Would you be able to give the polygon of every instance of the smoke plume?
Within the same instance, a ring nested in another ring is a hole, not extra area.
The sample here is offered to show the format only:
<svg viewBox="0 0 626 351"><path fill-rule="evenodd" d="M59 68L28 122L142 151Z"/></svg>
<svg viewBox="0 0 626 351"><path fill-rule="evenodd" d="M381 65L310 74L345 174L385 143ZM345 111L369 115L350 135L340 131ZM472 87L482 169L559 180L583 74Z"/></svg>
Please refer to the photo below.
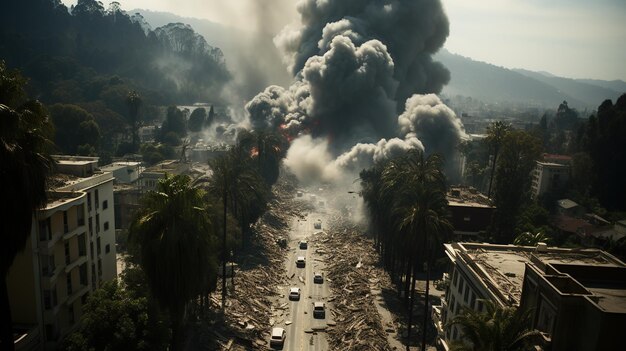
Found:
<svg viewBox="0 0 626 351"><path fill-rule="evenodd" d="M287 88L271 86L255 96L246 106L251 128L279 130L293 139L285 164L302 180L335 181L347 172L353 175L379 161L409 149L418 148L429 152L439 152L450 159L460 138L464 138L463 126L452 110L445 106L436 95L449 80L450 76L446 68L430 57L443 46L449 32L449 23L439 0L301 0L297 6L301 23L285 27L274 39L294 77L294 82Z"/></svg>

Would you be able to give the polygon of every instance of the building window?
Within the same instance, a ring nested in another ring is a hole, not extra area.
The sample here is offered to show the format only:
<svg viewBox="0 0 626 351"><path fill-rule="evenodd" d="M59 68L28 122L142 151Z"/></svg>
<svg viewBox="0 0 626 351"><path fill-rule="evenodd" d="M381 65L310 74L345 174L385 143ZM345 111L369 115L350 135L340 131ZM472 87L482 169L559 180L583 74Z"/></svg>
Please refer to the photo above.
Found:
<svg viewBox="0 0 626 351"><path fill-rule="evenodd" d="M468 302L469 292L470 291L469 284L466 284L464 294L464 302L466 303Z"/></svg>
<svg viewBox="0 0 626 351"><path fill-rule="evenodd" d="M452 340L456 340L458 335L457 330L456 326L455 328L454 326L452 329Z"/></svg>
<svg viewBox="0 0 626 351"><path fill-rule="evenodd" d="M470 302L470 306L471 308L475 308L476 294L472 292L470 292L470 297L471 295Z"/></svg>
<svg viewBox="0 0 626 351"><path fill-rule="evenodd" d="M101 253L101 240L99 236L97 239L97 254L100 255Z"/></svg>
<svg viewBox="0 0 626 351"><path fill-rule="evenodd" d="M91 212L92 210L91 198L91 194L89 191L87 194L87 202L88 212Z"/></svg>
<svg viewBox="0 0 626 351"><path fill-rule="evenodd" d="M68 320L70 324L74 324L75 322L74 306L72 305L71 304L68 308Z"/></svg>
<svg viewBox="0 0 626 351"><path fill-rule="evenodd" d="M96 233L98 234L100 231L100 225L99 214L96 214Z"/></svg>
<svg viewBox="0 0 626 351"><path fill-rule="evenodd" d="M456 270L455 268L453 275L453 285L456 286L457 286L458 280L457 268Z"/></svg>
<svg viewBox="0 0 626 351"><path fill-rule="evenodd" d="M95 191L95 208L98 209L99 207L99 192L97 188Z"/></svg>
<svg viewBox="0 0 626 351"><path fill-rule="evenodd" d="M50 290L45 290L43 291L44 305L46 310L50 310L53 306L52 307L52 302L51 295L52 295Z"/></svg>
<svg viewBox="0 0 626 351"><path fill-rule="evenodd" d="M67 295L69 296L71 295L73 291L72 286L71 272L66 275L66 281Z"/></svg>
<svg viewBox="0 0 626 351"><path fill-rule="evenodd" d="M477 305L476 309L478 312L482 312L483 308L483 302L482 300L479 300L477 301Z"/></svg>
<svg viewBox="0 0 626 351"><path fill-rule="evenodd" d="M95 264L92 263L91 267L92 273L92 288L95 289L96 287L96 271Z"/></svg>
<svg viewBox="0 0 626 351"><path fill-rule="evenodd" d="M79 256L85 256L86 254L86 242L85 233L82 233L78 238L78 242Z"/></svg>
<svg viewBox="0 0 626 351"><path fill-rule="evenodd" d="M455 297L453 296L452 295L449 306L450 311L454 314L455 312L454 308L455 304Z"/></svg>
<svg viewBox="0 0 626 351"><path fill-rule="evenodd" d="M53 275L56 267L53 253L52 255L42 255L42 274L45 276L49 277Z"/></svg>
<svg viewBox="0 0 626 351"><path fill-rule="evenodd" d="M87 264L85 263L81 265L79 269L80 283L82 286L86 286L88 285L87 268Z"/></svg>
<svg viewBox="0 0 626 351"><path fill-rule="evenodd" d="M90 254L93 259L94 256L94 246L93 242L90 242Z"/></svg>
<svg viewBox="0 0 626 351"><path fill-rule="evenodd" d="M107 255L110 251L110 244L107 244L105 247L105 252Z"/></svg>
<svg viewBox="0 0 626 351"><path fill-rule="evenodd" d="M49 240L52 238L51 227L51 218L46 218L48 219L39 221L39 237L40 241L44 241Z"/></svg>
<svg viewBox="0 0 626 351"><path fill-rule="evenodd" d="M104 222L103 226L103 230L106 231L109 229L109 222Z"/></svg>
<svg viewBox="0 0 626 351"><path fill-rule="evenodd" d="M100 258L98 261L98 272L99 280L101 280L102 272L102 262Z"/></svg>
<svg viewBox="0 0 626 351"><path fill-rule="evenodd" d="M104 200L102 206L103 210L108 208L108 200Z"/></svg>
<svg viewBox="0 0 626 351"><path fill-rule="evenodd" d="M77 226L82 226L85 224L85 220L84 205L81 204L81 205L77 207Z"/></svg>
<svg viewBox="0 0 626 351"><path fill-rule="evenodd" d="M93 221L92 217L89 217L88 221L90 237L94 236L93 235Z"/></svg>
<svg viewBox="0 0 626 351"><path fill-rule="evenodd" d="M46 324L45 327L46 340L49 341L55 341L56 339L56 335L54 327L52 324Z"/></svg>
<svg viewBox="0 0 626 351"><path fill-rule="evenodd" d="M64 233L68 233L69 231L68 218L67 211L63 211L63 219Z"/></svg>
<svg viewBox="0 0 626 351"><path fill-rule="evenodd" d="M83 306L87 304L87 300L89 296L89 293L85 293L81 298L81 305L83 305Z"/></svg>
<svg viewBox="0 0 626 351"><path fill-rule="evenodd" d="M70 253L69 242L67 241L65 241L64 246L65 257L65 261L66 265L69 265L71 261Z"/></svg>
<svg viewBox="0 0 626 351"><path fill-rule="evenodd" d="M463 293L464 281L462 277L458 279L460 280L459 285L458 291L461 295L462 291Z"/></svg>

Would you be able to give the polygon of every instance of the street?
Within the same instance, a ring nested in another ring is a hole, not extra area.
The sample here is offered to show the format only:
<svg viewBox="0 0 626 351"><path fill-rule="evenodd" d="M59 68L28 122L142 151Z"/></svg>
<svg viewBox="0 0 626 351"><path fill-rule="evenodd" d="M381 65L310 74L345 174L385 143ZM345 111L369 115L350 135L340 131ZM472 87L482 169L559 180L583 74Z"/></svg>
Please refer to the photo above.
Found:
<svg viewBox="0 0 626 351"><path fill-rule="evenodd" d="M328 322L332 319L331 306L327 302L331 294L322 258L315 252L316 248L309 243L307 249L300 249L299 245L300 241L312 238L315 233L324 230L327 217L318 207L316 211L311 212L303 218L295 219L291 222L289 242L289 252L285 262L289 284L278 286L278 290L284 297L278 300L278 305L288 304L289 308L284 321L276 326L286 329L286 340L284 346L278 349L294 351L299 350L313 350L317 351L328 350L325 330ZM325 318L313 318L313 306L314 302L325 302ZM297 287L301 289L301 296L299 301L289 301L289 288ZM314 272L320 272L324 273L323 283L313 283ZM304 193L301 201L313 201L317 204L321 200L316 197L311 197L309 193ZM304 256L306 262L304 267L296 267L296 260L298 256ZM321 222L321 228L315 228L315 222Z"/></svg>

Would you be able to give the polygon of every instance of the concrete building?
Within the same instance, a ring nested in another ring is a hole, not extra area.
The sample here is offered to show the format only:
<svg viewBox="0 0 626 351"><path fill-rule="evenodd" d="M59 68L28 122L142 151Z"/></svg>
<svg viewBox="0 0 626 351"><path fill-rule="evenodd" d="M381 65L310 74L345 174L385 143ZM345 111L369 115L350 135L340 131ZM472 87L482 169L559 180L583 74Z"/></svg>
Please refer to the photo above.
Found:
<svg viewBox="0 0 626 351"><path fill-rule="evenodd" d="M548 247L543 244L533 247L471 243L445 244L445 251L450 261L449 271L443 276L448 285L441 306L433 306L433 320L438 330L438 339L443 348L448 349L449 342L461 339L462 331L458 326L446 327L464 307L482 311L483 305L482 300L490 300L501 306L512 306L531 309L533 313L533 327L545 333L546 349L556 350L593 350L610 349L621 335L617 330L626 323L626 265L612 255L597 249L569 249Z"/></svg>
<svg viewBox="0 0 626 351"><path fill-rule="evenodd" d="M116 184L121 183L126 184L130 184L135 182L138 180L142 170L141 162L125 162L115 162L105 166L101 167L102 172L112 172Z"/></svg>
<svg viewBox="0 0 626 351"><path fill-rule="evenodd" d="M9 299L15 324L29 331L21 340L29 340L29 344L15 344L20 349L55 349L59 340L65 335L74 330L82 314L82 309L90 292L116 276L113 193L113 178L111 173L98 171L97 166L98 158L82 157L54 156L58 172L53 178L54 187L50 191L49 200L45 208L37 211L33 219L33 226L24 251L19 253L7 276Z"/></svg>
<svg viewBox="0 0 626 351"><path fill-rule="evenodd" d="M570 166L562 164L537 161L536 166L532 174L531 195L535 198L547 192L558 189L564 186L567 182L569 180Z"/></svg>
<svg viewBox="0 0 626 351"><path fill-rule="evenodd" d="M558 214L573 217L581 217L586 213L585 208L581 206L577 203L569 199L562 199L557 201L556 210Z"/></svg>
<svg viewBox="0 0 626 351"><path fill-rule="evenodd" d="M458 187L452 187L447 195L448 202L448 206L451 216L451 222L454 228L455 240L474 240L479 232L486 230L491 221L491 218L495 209L487 197L471 187Z"/></svg>

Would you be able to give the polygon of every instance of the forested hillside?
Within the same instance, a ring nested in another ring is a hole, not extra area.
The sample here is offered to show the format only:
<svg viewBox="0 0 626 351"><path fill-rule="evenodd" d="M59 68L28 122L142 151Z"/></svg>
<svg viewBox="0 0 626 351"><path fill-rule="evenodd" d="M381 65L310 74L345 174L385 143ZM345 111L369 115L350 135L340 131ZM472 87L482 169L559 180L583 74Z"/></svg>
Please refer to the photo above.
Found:
<svg viewBox="0 0 626 351"><path fill-rule="evenodd" d="M106 10L100 2L92 0L80 0L70 10L58 0L8 0L0 12L0 61L4 61L8 69L19 69L28 80L28 93L48 105L58 133L94 136L86 145L77 143L63 146L56 137L61 152L69 153L80 152L89 154L99 151L116 152L120 142L128 139L128 130L132 123L128 100L129 92L136 91L141 100L140 120L159 118L160 113L156 106L193 103L200 101L220 102L223 85L231 79L221 49L211 46L189 26L181 23L169 24L152 30L139 14L131 16L121 10L118 3L112 3ZM70 131L58 129L75 128Z"/></svg>

